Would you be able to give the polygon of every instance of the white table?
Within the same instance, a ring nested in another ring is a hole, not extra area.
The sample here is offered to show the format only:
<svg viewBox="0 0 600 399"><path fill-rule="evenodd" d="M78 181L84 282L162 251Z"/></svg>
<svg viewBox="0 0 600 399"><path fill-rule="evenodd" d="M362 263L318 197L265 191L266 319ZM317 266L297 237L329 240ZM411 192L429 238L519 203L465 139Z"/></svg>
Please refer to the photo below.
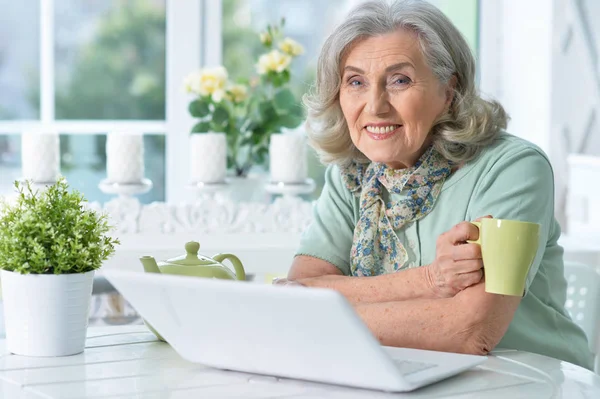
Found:
<svg viewBox="0 0 600 399"><path fill-rule="evenodd" d="M312 383L234 372L211 369L185 361L167 344L159 342L143 326L90 327L85 353L73 356L58 358L33 358L16 356L7 353L4 340L0 341L0 397L13 399L98 397L158 399L167 398L292 398L297 399L320 398L437 398L442 397L465 398L545 398L558 397L571 399L586 398L600 398L600 377L592 372L567 363L530 353L511 350L497 351L484 365L447 380L408 394L393 394Z"/></svg>

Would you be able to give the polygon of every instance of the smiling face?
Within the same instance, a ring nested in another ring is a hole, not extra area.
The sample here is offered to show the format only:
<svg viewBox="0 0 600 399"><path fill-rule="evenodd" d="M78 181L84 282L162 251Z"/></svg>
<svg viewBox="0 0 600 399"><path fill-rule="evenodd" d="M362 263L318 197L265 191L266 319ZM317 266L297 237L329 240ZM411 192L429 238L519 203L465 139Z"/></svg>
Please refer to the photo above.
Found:
<svg viewBox="0 0 600 399"><path fill-rule="evenodd" d="M340 91L340 104L349 129L352 142L371 161L384 163L396 170L414 165L430 143L429 133L436 120L448 107L453 97L448 85L441 84L427 64L421 51L417 35L409 31L401 29L391 33L365 39L353 45L342 61L342 79Z"/></svg>

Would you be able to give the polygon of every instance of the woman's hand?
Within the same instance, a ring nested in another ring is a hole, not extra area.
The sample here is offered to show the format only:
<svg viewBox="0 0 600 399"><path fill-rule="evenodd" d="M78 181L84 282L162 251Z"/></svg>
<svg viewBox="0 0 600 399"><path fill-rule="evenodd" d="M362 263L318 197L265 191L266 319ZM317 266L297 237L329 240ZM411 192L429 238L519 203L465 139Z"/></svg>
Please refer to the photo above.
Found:
<svg viewBox="0 0 600 399"><path fill-rule="evenodd" d="M272 285L287 286L299 286L301 287L305 285L296 280L290 280L287 278L282 278L278 277L273 279L272 284Z"/></svg>
<svg viewBox="0 0 600 399"><path fill-rule="evenodd" d="M443 298L452 297L464 289L480 282L483 277L483 263L479 244L466 243L467 240L477 240L479 236L479 229L474 225L468 222L461 222L448 231L438 236L436 247L436 257L433 263L427 266L427 277L432 288L437 296Z"/></svg>

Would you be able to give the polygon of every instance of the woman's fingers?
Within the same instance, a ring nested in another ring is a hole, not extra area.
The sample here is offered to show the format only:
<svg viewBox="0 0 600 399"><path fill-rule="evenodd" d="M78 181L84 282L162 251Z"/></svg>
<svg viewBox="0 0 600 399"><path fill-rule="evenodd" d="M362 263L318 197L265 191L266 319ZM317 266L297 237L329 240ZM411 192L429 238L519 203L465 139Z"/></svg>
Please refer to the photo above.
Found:
<svg viewBox="0 0 600 399"><path fill-rule="evenodd" d="M473 224L469 222L461 222L453 227L449 232L449 236L450 242L454 245L461 244L466 242L470 240L473 241L479 239L479 231L478 227Z"/></svg>
<svg viewBox="0 0 600 399"><path fill-rule="evenodd" d="M462 287L460 288L463 289L476 284L480 282L482 280L483 276L483 269L479 269L479 270L468 273L462 274L458 277L458 279L461 283Z"/></svg>
<svg viewBox="0 0 600 399"><path fill-rule="evenodd" d="M303 286L303 284L295 280L290 280L286 278L278 278L280 277L272 279L272 284L274 285L287 286Z"/></svg>
<svg viewBox="0 0 600 399"><path fill-rule="evenodd" d="M455 275L461 275L477 271L482 270L483 266L483 262L480 258L475 260L465 260L454 262L453 267L453 271Z"/></svg>
<svg viewBox="0 0 600 399"><path fill-rule="evenodd" d="M443 297L452 296L458 292L481 281L483 276L483 264L480 244L470 243L467 241L475 241L479 239L479 228L474 224L466 221L458 224L448 231L438 236L436 244L436 258L434 262L428 266L432 275L435 276L434 284L438 291L438 295ZM488 215L477 219L479 221L484 218L492 217Z"/></svg>
<svg viewBox="0 0 600 399"><path fill-rule="evenodd" d="M457 245L469 241L476 241L479 237L479 228L473 224L466 221L464 221L454 226L449 232L449 238L452 244ZM475 221L480 221L484 218L492 218L491 214L476 219Z"/></svg>
<svg viewBox="0 0 600 399"><path fill-rule="evenodd" d="M471 260L480 259L482 258L481 249L480 245L471 243L456 245L452 248L452 257L454 261Z"/></svg>

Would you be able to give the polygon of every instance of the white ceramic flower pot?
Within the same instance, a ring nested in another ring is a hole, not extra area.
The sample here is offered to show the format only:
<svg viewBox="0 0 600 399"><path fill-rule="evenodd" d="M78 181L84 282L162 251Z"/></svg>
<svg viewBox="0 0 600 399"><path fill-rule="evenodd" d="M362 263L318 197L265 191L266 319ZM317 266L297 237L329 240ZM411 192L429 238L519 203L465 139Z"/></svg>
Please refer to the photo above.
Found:
<svg viewBox="0 0 600 399"><path fill-rule="evenodd" d="M226 137L224 133L197 133L190 136L190 178L192 183L196 183L200 182L207 183L219 183L224 182L226 174L227 160L227 148Z"/></svg>
<svg viewBox="0 0 600 399"><path fill-rule="evenodd" d="M302 183L306 181L307 177L307 162L306 137L302 134L295 133L293 134L275 134L270 137L269 153L270 161L270 178L271 182L295 183Z"/></svg>
<svg viewBox="0 0 600 399"><path fill-rule="evenodd" d="M54 183L60 175L60 157L59 134L26 133L22 133L21 138L22 172L23 178L31 180L35 183Z"/></svg>
<svg viewBox="0 0 600 399"><path fill-rule="evenodd" d="M111 133L107 135L106 147L107 165L107 180L112 183L129 184L139 184L143 180L145 171L144 164L144 157L143 134Z"/></svg>
<svg viewBox="0 0 600 399"><path fill-rule="evenodd" d="M21 274L2 270L1 277L6 333L6 345L9 352L19 355L47 357L52 356L65 356L79 353L84 350L91 299L94 271L86 273L59 275Z"/></svg>

